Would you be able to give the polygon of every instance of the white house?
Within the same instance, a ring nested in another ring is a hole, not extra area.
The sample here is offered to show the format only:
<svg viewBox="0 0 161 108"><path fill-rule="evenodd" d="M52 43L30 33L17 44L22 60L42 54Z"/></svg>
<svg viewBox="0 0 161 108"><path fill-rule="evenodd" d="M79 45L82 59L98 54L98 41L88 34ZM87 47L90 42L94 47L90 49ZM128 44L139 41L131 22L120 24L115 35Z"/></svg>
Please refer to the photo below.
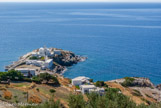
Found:
<svg viewBox="0 0 161 108"><path fill-rule="evenodd" d="M83 76L79 76L81 77L77 77L73 79L72 80L72 85L81 85L85 83L89 83L89 80L90 78Z"/></svg>
<svg viewBox="0 0 161 108"><path fill-rule="evenodd" d="M53 66L53 59L49 59L45 61L44 66L49 69Z"/></svg>
<svg viewBox="0 0 161 108"><path fill-rule="evenodd" d="M23 68L16 68L18 69L14 69L20 72L26 77L30 77L35 76L36 69L35 71L35 69Z"/></svg>
<svg viewBox="0 0 161 108"><path fill-rule="evenodd" d="M89 93L95 92L96 93L100 94L104 94L105 90L106 89L102 88L96 87L98 88L90 89L89 88Z"/></svg>
<svg viewBox="0 0 161 108"><path fill-rule="evenodd" d="M101 95L104 94L105 90L104 88L100 88L95 86L96 85L80 85L80 89L82 93L82 94L89 93L93 93L91 92L97 93Z"/></svg>
<svg viewBox="0 0 161 108"><path fill-rule="evenodd" d="M80 85L80 89L82 93L82 94L89 93L90 90L92 89L96 89L98 88L93 85Z"/></svg>

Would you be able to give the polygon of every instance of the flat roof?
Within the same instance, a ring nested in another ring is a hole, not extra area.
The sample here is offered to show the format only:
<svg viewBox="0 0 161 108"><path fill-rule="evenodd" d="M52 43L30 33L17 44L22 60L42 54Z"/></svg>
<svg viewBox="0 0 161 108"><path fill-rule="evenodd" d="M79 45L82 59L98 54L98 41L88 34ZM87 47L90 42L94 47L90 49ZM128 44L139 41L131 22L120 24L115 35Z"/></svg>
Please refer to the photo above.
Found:
<svg viewBox="0 0 161 108"><path fill-rule="evenodd" d="M94 85L81 85L82 88L96 88L96 86Z"/></svg>
<svg viewBox="0 0 161 108"><path fill-rule="evenodd" d="M35 72L35 69L25 68L17 68L14 70L34 70Z"/></svg>
<svg viewBox="0 0 161 108"><path fill-rule="evenodd" d="M90 78L84 76L81 76L77 77L71 80L79 80L90 79Z"/></svg>

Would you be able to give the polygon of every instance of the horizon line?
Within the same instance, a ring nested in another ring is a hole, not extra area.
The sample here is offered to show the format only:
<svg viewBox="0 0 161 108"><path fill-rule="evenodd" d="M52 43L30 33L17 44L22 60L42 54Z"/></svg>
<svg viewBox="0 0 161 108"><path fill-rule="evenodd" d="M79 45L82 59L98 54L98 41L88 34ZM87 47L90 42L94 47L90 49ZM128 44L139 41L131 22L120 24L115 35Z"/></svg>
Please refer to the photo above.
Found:
<svg viewBox="0 0 161 108"><path fill-rule="evenodd" d="M144 2L146 1L139 1L141 2L136 1L138 2L133 1L129 2L122 1L122 2L108 1L0 1L0 3L161 3L161 2L155 1L150 1L146 2L148 1Z"/></svg>

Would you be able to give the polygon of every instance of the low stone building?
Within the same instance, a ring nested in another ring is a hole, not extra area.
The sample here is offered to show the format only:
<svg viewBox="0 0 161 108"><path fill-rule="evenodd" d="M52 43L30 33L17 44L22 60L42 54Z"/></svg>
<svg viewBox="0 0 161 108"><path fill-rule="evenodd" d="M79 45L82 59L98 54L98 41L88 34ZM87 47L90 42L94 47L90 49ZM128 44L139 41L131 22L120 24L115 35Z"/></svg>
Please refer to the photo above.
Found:
<svg viewBox="0 0 161 108"><path fill-rule="evenodd" d="M35 69L23 68L16 68L15 70L19 71L20 72L26 77L30 77L35 76L36 69L35 71Z"/></svg>

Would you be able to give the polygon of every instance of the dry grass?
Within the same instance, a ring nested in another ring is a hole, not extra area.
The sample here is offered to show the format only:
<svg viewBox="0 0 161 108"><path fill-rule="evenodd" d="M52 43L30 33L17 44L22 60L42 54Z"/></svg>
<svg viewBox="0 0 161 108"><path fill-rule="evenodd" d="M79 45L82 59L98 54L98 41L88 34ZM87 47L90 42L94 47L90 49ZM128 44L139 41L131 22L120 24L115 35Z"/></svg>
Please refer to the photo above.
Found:
<svg viewBox="0 0 161 108"><path fill-rule="evenodd" d="M117 83L113 82L106 82L107 85L112 88L119 88L123 94L129 97L131 98L129 99L131 99L137 104L142 104L143 103L147 105L147 103L141 99L143 98L141 97L140 97L133 95L133 90L129 88L124 87L121 85Z"/></svg>
<svg viewBox="0 0 161 108"><path fill-rule="evenodd" d="M12 93L9 91L4 91L4 95L3 93L5 99L10 100L12 97Z"/></svg>
<svg viewBox="0 0 161 108"><path fill-rule="evenodd" d="M33 96L29 97L29 102L36 103L38 104L42 102L42 100L37 96Z"/></svg>

